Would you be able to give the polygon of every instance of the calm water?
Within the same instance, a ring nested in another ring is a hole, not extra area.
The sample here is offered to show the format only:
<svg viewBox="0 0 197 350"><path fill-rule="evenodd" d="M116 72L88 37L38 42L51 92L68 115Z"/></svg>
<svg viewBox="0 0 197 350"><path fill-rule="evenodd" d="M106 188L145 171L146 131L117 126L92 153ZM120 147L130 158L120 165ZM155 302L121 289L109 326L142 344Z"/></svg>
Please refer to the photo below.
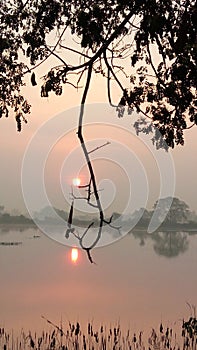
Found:
<svg viewBox="0 0 197 350"><path fill-rule="evenodd" d="M93 255L97 265L91 265L82 251L77 265L70 262L70 248L60 245L39 232L32 229L21 231L7 231L0 229L0 326L16 330L23 329L41 330L47 326L41 315L58 324L61 318L65 323L79 321L85 324L90 320L99 325L100 323L114 324L120 321L122 327L130 328L135 331L150 331L152 327L158 327L161 321L167 326L181 327L181 319L190 317L190 310L187 304L197 305L197 232L189 233L181 232L163 233L148 235L144 232L133 232L118 242L107 247L95 249ZM23 242L15 246L5 246L1 242Z"/></svg>

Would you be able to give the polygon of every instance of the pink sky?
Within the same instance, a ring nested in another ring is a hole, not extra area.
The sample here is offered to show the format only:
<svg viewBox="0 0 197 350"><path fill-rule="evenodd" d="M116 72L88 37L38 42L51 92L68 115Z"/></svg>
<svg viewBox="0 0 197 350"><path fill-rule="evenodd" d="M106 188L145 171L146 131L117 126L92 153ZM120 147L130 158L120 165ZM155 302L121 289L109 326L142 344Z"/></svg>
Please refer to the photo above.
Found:
<svg viewBox="0 0 197 350"><path fill-rule="evenodd" d="M78 147L79 144L76 133L78 121L78 115L72 116L68 111L73 108L79 106L83 89L76 90L70 85L64 86L64 93L59 97L52 92L48 98L40 98L40 86L42 82L43 73L48 69L50 64L57 64L56 60L50 58L49 62L45 63L35 70L38 86L34 87L30 87L30 73L26 77L27 87L24 87L24 93L32 105L31 115L28 116L28 124L23 126L23 132L17 133L14 117L10 115L9 119L2 118L0 121L0 143L2 152L0 153L1 171L1 203L9 210L18 209L26 212L21 191L21 165L27 146L33 135L37 134L43 123L51 119L62 112L66 114L64 127L66 132L70 127L75 129L55 146L48 158L47 169L49 169L46 178L48 185L48 191L57 205L61 206L63 201L59 184L59 171L69 152L72 153L73 147ZM158 174L155 168L151 153L144 148L141 144L139 138L131 136L131 123L133 123L135 116L132 115L119 120L114 113L107 113L106 120L104 115L100 116L98 107L96 105L93 114L88 116L88 122L100 122L100 127L92 127L89 131L85 132L87 139L96 140L95 145L96 148L98 139L103 139L107 141L110 137L114 142L118 142L127 147L141 160L148 178L150 188L148 202L148 208L152 207L153 203L158 199L160 185ZM197 210L197 204L196 199L197 195L196 176L197 166L194 150L196 146L196 129L194 128L185 132L186 140L184 147L179 146L172 151L175 166L176 176L176 186L175 195L186 201L190 206L192 210ZM87 101L87 103L107 103L107 92L105 79L95 74L92 79ZM112 92L114 103L118 103L122 93L113 81L112 86ZM101 166L99 178L101 180L106 176L110 179L110 164ZM46 139L42 140L38 146L38 152L47 141L47 132ZM68 45L74 45L71 39L68 35L66 39ZM129 56L125 63L130 70L130 60ZM68 55L68 59L73 63L75 58L71 55ZM116 128L104 125L107 119L107 124L116 125ZM116 181L117 188L121 178L120 176ZM128 188L124 187L122 199ZM127 79L121 76L122 81L126 83ZM97 155L102 154L102 149ZM80 81L83 87L84 81ZM55 195L58 191L59 197ZM103 125L105 126L101 126L101 118ZM56 163L54 167L54 158ZM128 157L128 164L130 160Z"/></svg>

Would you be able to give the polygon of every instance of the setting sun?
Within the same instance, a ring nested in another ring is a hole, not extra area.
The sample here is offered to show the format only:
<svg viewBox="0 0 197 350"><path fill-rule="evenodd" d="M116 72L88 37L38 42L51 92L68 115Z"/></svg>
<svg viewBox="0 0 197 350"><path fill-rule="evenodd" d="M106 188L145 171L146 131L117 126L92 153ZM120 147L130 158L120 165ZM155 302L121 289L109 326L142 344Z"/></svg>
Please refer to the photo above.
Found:
<svg viewBox="0 0 197 350"><path fill-rule="evenodd" d="M78 249L76 248L72 248L71 253L71 261L74 263L76 263L78 259Z"/></svg>
<svg viewBox="0 0 197 350"><path fill-rule="evenodd" d="M79 186L81 182L80 178L73 178L72 182L74 186Z"/></svg>

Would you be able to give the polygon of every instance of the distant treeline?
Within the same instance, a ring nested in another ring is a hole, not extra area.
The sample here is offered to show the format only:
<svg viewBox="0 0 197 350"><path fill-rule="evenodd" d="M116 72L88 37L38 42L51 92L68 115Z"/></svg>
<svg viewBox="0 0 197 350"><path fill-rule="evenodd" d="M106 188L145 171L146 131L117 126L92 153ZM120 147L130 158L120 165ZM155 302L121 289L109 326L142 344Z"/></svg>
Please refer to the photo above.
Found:
<svg viewBox="0 0 197 350"><path fill-rule="evenodd" d="M166 197L158 200L154 205L152 210L148 210L144 208L141 208L130 214L125 216L120 213L113 213L111 220L117 223L118 226L123 227L134 227L137 229L147 229L152 218L153 214L159 225L155 225L161 230L192 230L197 229L197 216L195 212L191 211L188 205L183 201L175 197ZM0 224L14 224L31 226L41 223L52 225L57 225L61 222L65 222L65 226L68 219L68 214L65 210L61 210L50 206L46 207L35 213L34 219L27 218L25 215L12 215L4 211L4 206L0 206ZM90 221L94 221L94 228L99 224L99 220L92 215L77 215L77 213L73 219L73 224L80 227L87 227ZM106 229L108 229L108 225L106 225Z"/></svg>
<svg viewBox="0 0 197 350"><path fill-rule="evenodd" d="M13 215L15 216L8 214L10 213L5 213L0 215L0 224L14 224L31 225L35 225L34 221L33 220L28 218L23 215Z"/></svg>

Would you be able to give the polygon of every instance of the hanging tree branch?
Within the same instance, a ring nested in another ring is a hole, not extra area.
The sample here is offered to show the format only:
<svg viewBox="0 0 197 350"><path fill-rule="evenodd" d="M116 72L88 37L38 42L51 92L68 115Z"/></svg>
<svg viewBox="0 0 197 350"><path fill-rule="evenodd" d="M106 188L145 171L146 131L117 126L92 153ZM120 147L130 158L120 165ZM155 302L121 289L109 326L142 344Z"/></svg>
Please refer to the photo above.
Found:
<svg viewBox="0 0 197 350"><path fill-rule="evenodd" d="M86 159L86 161L89 171L90 175L91 183L93 187L94 194L98 208L100 220L99 230L97 236L95 240L90 247L84 247L83 242L83 237L80 241L81 248L86 250L89 259L92 264L93 261L91 257L90 252L90 251L96 244L99 240L101 235L103 223L104 215L100 199L98 192L96 180L93 168L83 136L83 126L84 108L90 84L92 72L92 64L90 64L88 70L87 78L85 87L81 102L80 112L79 117L78 130L77 134L80 141L83 152Z"/></svg>
<svg viewBox="0 0 197 350"><path fill-rule="evenodd" d="M87 150L86 144L83 135L83 126L84 110L91 79L93 69L92 64L90 64L88 70L86 82L81 102L79 117L78 129L77 133L86 161L89 170L90 176L90 180L88 185L78 187L84 188L88 188L88 198L79 198L82 199L86 199L88 202L88 204L97 208L99 216L99 224L98 231L94 240L92 244L88 247L84 245L83 241L89 230L93 225L95 223L91 223L85 231L79 240L79 243L82 249L86 251L88 258L91 263L95 263L94 262L91 256L91 251L97 244L100 240L104 223L108 224L111 227L115 229L120 229L120 227L116 227L111 224L112 218L108 221L104 219L104 213L100 199L97 186L95 174L89 154L109 144L108 142L90 151ZM91 189L91 185L93 188L93 193L96 201L96 205L90 204ZM70 222L67 223L70 225ZM73 213L73 211L70 212ZM67 228L70 229L70 227ZM71 208L72 210L72 205Z"/></svg>

